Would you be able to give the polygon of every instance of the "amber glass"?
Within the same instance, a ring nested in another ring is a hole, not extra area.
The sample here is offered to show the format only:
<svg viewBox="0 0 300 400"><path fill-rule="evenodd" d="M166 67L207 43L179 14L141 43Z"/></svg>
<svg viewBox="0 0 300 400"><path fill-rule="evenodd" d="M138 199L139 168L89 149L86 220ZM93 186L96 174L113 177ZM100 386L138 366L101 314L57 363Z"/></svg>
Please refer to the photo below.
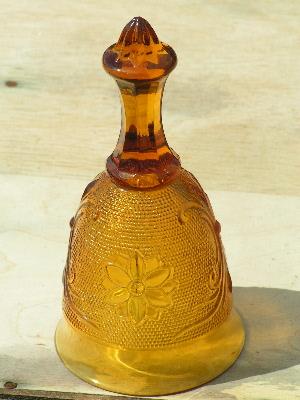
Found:
<svg viewBox="0 0 300 400"><path fill-rule="evenodd" d="M164 134L161 116L161 105L164 86L168 75L176 65L177 59L173 48L159 41L150 24L141 17L135 17L122 31L119 41L107 49L103 56L104 68L116 81L120 90L122 109L122 125L117 146L107 161L106 171L101 173L87 186L76 214L71 220L71 229L67 261L64 273L63 317L57 326L56 337L57 351L66 366L85 381L108 390L134 395L160 395L182 391L207 382L227 369L239 355L244 341L244 331L240 318L232 307L232 287L220 235L221 227L215 217L207 195L194 177L181 167L179 158L169 147Z"/></svg>

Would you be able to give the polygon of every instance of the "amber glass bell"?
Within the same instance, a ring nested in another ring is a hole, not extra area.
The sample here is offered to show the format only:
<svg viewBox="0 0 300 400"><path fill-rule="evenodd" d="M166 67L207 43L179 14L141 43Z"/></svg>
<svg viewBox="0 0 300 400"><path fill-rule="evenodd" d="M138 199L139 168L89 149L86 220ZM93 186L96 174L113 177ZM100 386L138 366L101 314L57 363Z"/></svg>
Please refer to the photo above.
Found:
<svg viewBox="0 0 300 400"><path fill-rule="evenodd" d="M103 67L116 81L120 91L122 106L122 126L117 146L107 161L106 171L99 174L85 189L78 211L72 219L68 255L64 275L63 317L57 326L56 337L57 352L68 369L87 382L108 390L133 395L161 395L183 391L205 383L223 372L236 360L243 346L244 332L240 318L232 306L232 287L220 235L221 228L213 213L208 197L194 176L181 167L179 157L167 144L161 118L161 104L164 85L169 74L176 65L177 59L173 48L160 41L148 21L136 16L125 26L117 43L109 47L103 54Z"/></svg>

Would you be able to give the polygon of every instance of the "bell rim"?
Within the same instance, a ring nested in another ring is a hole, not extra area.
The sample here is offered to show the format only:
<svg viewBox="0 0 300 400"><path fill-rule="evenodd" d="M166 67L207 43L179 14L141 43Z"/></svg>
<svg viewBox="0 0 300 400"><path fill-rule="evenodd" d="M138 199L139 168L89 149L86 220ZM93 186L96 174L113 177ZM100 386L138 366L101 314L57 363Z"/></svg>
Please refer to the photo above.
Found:
<svg viewBox="0 0 300 400"><path fill-rule="evenodd" d="M64 317L59 321L55 334L55 344L57 353L66 368L79 378L92 385L108 391L120 394L138 396L159 396L180 393L196 388L212 380L230 368L240 355L245 343L245 332L242 319L234 307L229 316L222 324L196 339L181 343L170 351L170 347L150 350L118 350L114 347L105 346L73 327ZM88 365L84 357L96 353L99 357L100 371L102 365L102 374L92 365ZM78 343L81 345L83 359L73 360L67 355L79 350ZM177 374L175 369L168 376L162 371L166 369L166 365L177 365ZM147 356L147 360L149 364L149 370L142 371L143 365L143 355ZM134 360L135 366L122 362L122 358ZM160 370L159 360L163 361L161 365L162 370L161 374L153 374L154 368ZM82 365L88 366L89 371L94 371L94 375L83 372ZM80 335L79 342L73 339ZM68 348L66 351L66 343L68 343ZM114 353L116 358L111 358Z"/></svg>

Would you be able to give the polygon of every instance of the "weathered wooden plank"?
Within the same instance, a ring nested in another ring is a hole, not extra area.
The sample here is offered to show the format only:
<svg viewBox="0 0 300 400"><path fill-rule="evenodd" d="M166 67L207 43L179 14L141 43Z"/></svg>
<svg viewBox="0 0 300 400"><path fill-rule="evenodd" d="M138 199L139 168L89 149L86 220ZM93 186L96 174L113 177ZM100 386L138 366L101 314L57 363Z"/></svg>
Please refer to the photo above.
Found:
<svg viewBox="0 0 300 400"><path fill-rule="evenodd" d="M48 400L52 399L65 400L123 400L130 397L114 395L98 395L78 393L62 392L55 391L27 390L16 390L18 389L10 390L0 389L0 399L7 400ZM129 398L136 400L141 398L131 397Z"/></svg>
<svg viewBox="0 0 300 400"><path fill-rule="evenodd" d="M20 390L16 389L10 390L4 389L0 389L0 399L9 400L48 400L52 399L65 400L122 400L126 399L141 400L142 398L130 396L131 397L121 395L113 394L87 394L83 393L61 392L53 390L52 391L34 390Z"/></svg>
<svg viewBox="0 0 300 400"><path fill-rule="evenodd" d="M165 128L170 144L180 155L185 166L199 175L207 189L286 194L300 194L299 170L300 124L298 113L300 98L300 45L300 4L298 0L246 2L240 0L207 2L203 0L192 2L150 0L142 3L136 0L124 3L92 0L75 3L69 0L53 0L50 4L42 0L9 2L1 0L0 57L1 61L0 84L0 172L48 176L92 177L98 172L111 152L117 139L120 123L119 101L114 83L100 67L101 54L118 36L123 25L136 14L141 14L153 24L163 40L170 43L178 51L179 63L168 84L164 99L164 116Z"/></svg>

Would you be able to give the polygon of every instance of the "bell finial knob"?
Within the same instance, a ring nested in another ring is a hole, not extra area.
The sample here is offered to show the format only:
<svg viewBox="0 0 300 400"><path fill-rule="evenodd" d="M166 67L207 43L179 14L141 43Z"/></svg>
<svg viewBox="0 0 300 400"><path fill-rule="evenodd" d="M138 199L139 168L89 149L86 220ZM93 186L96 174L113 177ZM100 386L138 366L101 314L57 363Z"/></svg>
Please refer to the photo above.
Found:
<svg viewBox="0 0 300 400"><path fill-rule="evenodd" d="M131 45L135 43L142 44L149 46L152 42L152 44L158 44L159 40L154 30L147 20L139 16L140 17L134 17L124 28L122 32L118 41L118 44L125 46Z"/></svg>
<svg viewBox="0 0 300 400"><path fill-rule="evenodd" d="M141 17L134 17L123 29L119 38L118 42L110 46L103 54L103 66L108 73L116 78L128 80L144 80L159 79L169 74L175 67L177 63L177 57L175 52L172 47L160 41L154 30L147 20Z"/></svg>

